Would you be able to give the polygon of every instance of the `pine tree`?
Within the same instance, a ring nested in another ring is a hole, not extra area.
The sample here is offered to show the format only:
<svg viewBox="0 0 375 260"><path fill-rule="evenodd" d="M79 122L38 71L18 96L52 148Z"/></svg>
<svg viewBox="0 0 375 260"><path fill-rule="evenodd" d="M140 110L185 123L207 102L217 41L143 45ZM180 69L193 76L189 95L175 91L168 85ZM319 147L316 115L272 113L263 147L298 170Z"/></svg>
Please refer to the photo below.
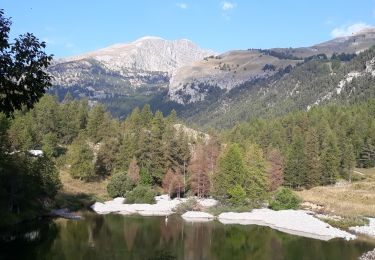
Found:
<svg viewBox="0 0 375 260"><path fill-rule="evenodd" d="M95 164L96 172L98 175L105 176L110 175L114 172L116 165L116 161L119 151L119 143L117 138L111 137L113 138L107 138L103 140L97 153Z"/></svg>
<svg viewBox="0 0 375 260"><path fill-rule="evenodd" d="M120 143L118 148L118 152L116 155L115 164L117 169L124 171L126 171L126 169L128 169L131 159L132 158L136 155L137 147L137 141L134 133L125 133Z"/></svg>
<svg viewBox="0 0 375 260"><path fill-rule="evenodd" d="M269 186L270 191L274 191L283 184L284 180L284 171L283 158L280 152L276 149L270 149L267 154L267 160L269 163L268 170L269 182L270 188Z"/></svg>
<svg viewBox="0 0 375 260"><path fill-rule="evenodd" d="M152 177L148 170L149 169L143 168L141 168L140 171L140 179L139 184L145 186L151 186L153 183Z"/></svg>
<svg viewBox="0 0 375 260"><path fill-rule="evenodd" d="M113 123L108 113L106 113L105 108L103 105L95 105L91 110L89 113L88 117L87 128L87 133L90 138L92 142L96 143L100 142L103 138L108 137L111 135L115 134L115 129L113 129Z"/></svg>
<svg viewBox="0 0 375 260"><path fill-rule="evenodd" d="M214 190L215 194L219 197L224 198L228 197L228 191L232 189L237 185L243 186L244 182L244 176L247 176L247 171L244 160L244 155L242 149L236 144L231 144L226 148L221 157L219 161L217 174L214 175Z"/></svg>
<svg viewBox="0 0 375 260"><path fill-rule="evenodd" d="M303 136L300 128L296 126L293 130L293 134L292 141L288 153L284 178L284 184L289 187L296 188L302 187L305 183L307 172L307 161L306 150Z"/></svg>
<svg viewBox="0 0 375 260"><path fill-rule="evenodd" d="M140 170L137 164L137 161L135 157L134 156L129 165L129 166L127 174L129 178L134 182L132 183L138 184L140 180Z"/></svg>
<svg viewBox="0 0 375 260"><path fill-rule="evenodd" d="M268 184L267 173L267 163L263 155L263 152L258 145L254 144L250 144L247 148L245 157L245 161L247 169L247 175L244 180L243 187L249 200L250 200L252 204L258 205L263 202L267 195L268 188L269 188Z"/></svg>
<svg viewBox="0 0 375 260"><path fill-rule="evenodd" d="M209 175L209 166L208 157L205 151L205 147L203 144L199 144L195 149L194 154L190 163L188 167L188 170L190 174L190 178L189 178L191 185L192 190L194 194L200 197L208 196L210 192L211 187Z"/></svg>
<svg viewBox="0 0 375 260"><path fill-rule="evenodd" d="M320 160L321 160L322 164L322 168L321 185L327 185L334 184L339 174L340 158L339 150L337 145L337 141L336 137L332 131L329 131L326 136L322 146L323 146Z"/></svg>
<svg viewBox="0 0 375 260"><path fill-rule="evenodd" d="M352 144L347 141L348 142L344 142L341 154L340 171L340 175L344 178L348 179L351 183L352 178L352 174L355 166L355 161L354 148Z"/></svg>
<svg viewBox="0 0 375 260"><path fill-rule="evenodd" d="M375 167L375 144L374 146L369 138L366 138L366 139L363 145L360 149L359 157L358 162L359 160L359 166L365 168Z"/></svg>
<svg viewBox="0 0 375 260"><path fill-rule="evenodd" d="M92 150L85 140L81 137L78 137L72 144L69 148L68 159L70 165L70 173L72 177L82 180L89 181L96 177L95 172L93 160L94 160L94 154Z"/></svg>
<svg viewBox="0 0 375 260"><path fill-rule="evenodd" d="M307 133L306 136L306 146L307 164L306 187L309 188L319 185L320 183L322 173L322 169L319 154L319 143L317 131L316 132L315 128L310 128Z"/></svg>
<svg viewBox="0 0 375 260"><path fill-rule="evenodd" d="M149 104L146 104L142 109L142 111L140 113L140 121L139 121L142 127L149 128L151 124L151 122L153 118L153 114L152 112Z"/></svg>

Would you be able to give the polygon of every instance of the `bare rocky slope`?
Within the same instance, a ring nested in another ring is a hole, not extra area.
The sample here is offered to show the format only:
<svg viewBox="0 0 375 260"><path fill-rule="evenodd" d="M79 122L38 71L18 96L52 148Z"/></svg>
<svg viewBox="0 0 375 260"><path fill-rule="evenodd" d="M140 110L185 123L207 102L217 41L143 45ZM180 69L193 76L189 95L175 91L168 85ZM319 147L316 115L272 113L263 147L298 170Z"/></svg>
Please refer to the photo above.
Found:
<svg viewBox="0 0 375 260"><path fill-rule="evenodd" d="M352 100L372 97L373 66L374 62L373 51L356 58L375 44L375 29L367 29L353 35L335 39L309 47L293 48L255 49L229 51L220 55L208 50L201 49L188 40L169 41L156 37L145 37L127 44L119 44L89 53L56 61L49 69L55 80L51 92L57 94L61 100L68 91L76 97L87 97L91 100L104 103L115 116L124 117L134 108L149 103L154 110L159 109L166 113L175 108L179 115L192 124L228 127L239 121L246 120L252 117L283 113L296 109L309 109L313 106L339 100Z"/></svg>
<svg viewBox="0 0 375 260"><path fill-rule="evenodd" d="M177 103L184 104L192 103L204 100L207 95L209 87L221 89L227 91L232 89L248 81L258 79L264 79L274 75L281 70L285 70L289 65L293 67L308 57L323 54L329 57L336 53L360 53L375 44L375 29L366 29L351 36L338 38L309 47L293 48L276 48L267 50L251 49L244 51L231 51L217 56L213 56L200 60L194 62L177 70L173 75L170 82L169 93L169 98Z"/></svg>
<svg viewBox="0 0 375 260"><path fill-rule="evenodd" d="M68 88L77 96L85 96L98 99L110 97L114 95L128 95L134 93L135 89L140 88L145 88L142 93L149 91L153 87L159 88L168 86L170 78L174 71L181 67L197 60L200 60L207 56L214 55L213 51L201 49L192 42L186 39L171 41L156 37L147 36L139 39L133 42L124 44L118 44L102 49L77 56L57 60L50 68L50 72L54 78L53 86L55 90L65 90Z"/></svg>

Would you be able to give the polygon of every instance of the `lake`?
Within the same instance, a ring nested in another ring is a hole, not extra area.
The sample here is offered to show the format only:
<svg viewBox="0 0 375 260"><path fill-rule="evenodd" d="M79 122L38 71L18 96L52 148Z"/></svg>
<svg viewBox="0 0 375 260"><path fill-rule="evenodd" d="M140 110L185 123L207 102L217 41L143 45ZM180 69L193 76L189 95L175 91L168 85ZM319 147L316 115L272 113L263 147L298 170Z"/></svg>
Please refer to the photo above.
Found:
<svg viewBox="0 0 375 260"><path fill-rule="evenodd" d="M253 225L248 226L234 225L224 225L216 221L203 223L186 223L177 215L170 216L166 224L164 217L151 217L111 215L100 215L85 211L83 220L69 220L61 219L49 220L45 219L20 225L16 229L1 234L0 247L0 259L143 259L255 259L341 259L356 259L365 252L371 250L375 247L375 242L359 240L349 242L339 239L332 240L328 242L286 234L269 228Z"/></svg>

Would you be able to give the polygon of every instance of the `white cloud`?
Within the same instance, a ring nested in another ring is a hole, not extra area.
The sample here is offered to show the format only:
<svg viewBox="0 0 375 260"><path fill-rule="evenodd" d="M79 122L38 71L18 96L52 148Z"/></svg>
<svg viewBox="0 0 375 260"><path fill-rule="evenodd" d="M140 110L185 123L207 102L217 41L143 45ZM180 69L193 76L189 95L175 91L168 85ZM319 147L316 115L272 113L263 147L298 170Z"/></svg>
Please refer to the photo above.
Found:
<svg viewBox="0 0 375 260"><path fill-rule="evenodd" d="M364 29L371 28L372 26L368 24L361 22L353 24L339 27L333 29L331 33L331 36L335 38L340 37L349 36Z"/></svg>
<svg viewBox="0 0 375 260"><path fill-rule="evenodd" d="M236 7L238 5L235 3L230 2L226 1L222 1L224 2L221 2L221 6L222 10L226 11L232 9Z"/></svg>
<svg viewBox="0 0 375 260"><path fill-rule="evenodd" d="M185 3L178 3L176 4L179 8L183 9L187 9L188 7L189 6Z"/></svg>

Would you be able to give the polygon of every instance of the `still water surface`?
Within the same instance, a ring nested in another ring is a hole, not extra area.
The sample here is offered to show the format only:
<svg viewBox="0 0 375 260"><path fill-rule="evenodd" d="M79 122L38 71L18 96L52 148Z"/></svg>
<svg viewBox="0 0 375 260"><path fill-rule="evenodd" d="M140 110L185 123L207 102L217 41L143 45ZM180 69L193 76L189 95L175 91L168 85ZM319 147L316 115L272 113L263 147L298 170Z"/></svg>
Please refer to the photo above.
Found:
<svg viewBox="0 0 375 260"><path fill-rule="evenodd" d="M246 259L294 259L298 260L311 259L356 259L365 252L371 250L375 247L375 242L354 241L348 242L338 239L327 242L290 235L264 227L257 226L225 225L215 221L207 223L186 223L178 216L171 216L166 225L164 217L151 217L108 215L99 215L87 212L84 216L84 220L79 221L60 219L49 221L45 220L18 227L18 229L1 235L0 246L0 259L87 259L91 260L98 259L190 259L194 260L205 259L223 259L227 260Z"/></svg>

